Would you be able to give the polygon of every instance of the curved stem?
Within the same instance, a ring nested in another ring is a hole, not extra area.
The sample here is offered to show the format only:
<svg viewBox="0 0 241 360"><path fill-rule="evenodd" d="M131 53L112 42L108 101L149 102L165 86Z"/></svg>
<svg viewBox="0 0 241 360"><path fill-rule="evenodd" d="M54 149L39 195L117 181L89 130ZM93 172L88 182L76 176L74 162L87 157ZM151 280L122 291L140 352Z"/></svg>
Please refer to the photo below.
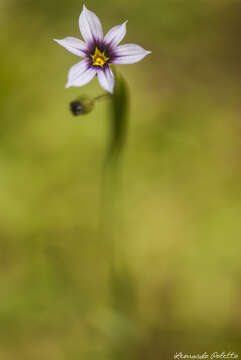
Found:
<svg viewBox="0 0 241 360"><path fill-rule="evenodd" d="M105 97L110 96L110 94L109 93L106 93L102 94L94 98L93 97L93 101L97 101Z"/></svg>

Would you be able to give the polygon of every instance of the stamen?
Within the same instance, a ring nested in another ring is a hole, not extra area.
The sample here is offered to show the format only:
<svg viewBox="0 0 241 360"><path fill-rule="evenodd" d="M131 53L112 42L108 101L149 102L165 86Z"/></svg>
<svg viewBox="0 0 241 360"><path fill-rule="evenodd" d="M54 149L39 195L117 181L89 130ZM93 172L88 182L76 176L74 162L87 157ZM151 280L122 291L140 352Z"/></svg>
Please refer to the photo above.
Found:
<svg viewBox="0 0 241 360"><path fill-rule="evenodd" d="M100 52L100 51L96 46L95 52L92 56L91 54L92 61L92 65L97 66L99 66L103 68L105 64L109 59L110 58L105 56L105 52Z"/></svg>

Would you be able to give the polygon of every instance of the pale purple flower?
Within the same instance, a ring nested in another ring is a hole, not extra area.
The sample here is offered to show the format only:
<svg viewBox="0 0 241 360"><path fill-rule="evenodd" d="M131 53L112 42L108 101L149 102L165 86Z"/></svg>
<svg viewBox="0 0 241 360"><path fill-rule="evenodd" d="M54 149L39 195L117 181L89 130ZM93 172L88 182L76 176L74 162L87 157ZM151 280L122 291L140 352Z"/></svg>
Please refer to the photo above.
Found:
<svg viewBox="0 0 241 360"><path fill-rule="evenodd" d="M97 75L100 85L106 90L112 94L114 90L114 84L115 82L113 73L109 65L112 64L130 64L138 62L151 52L146 50L135 44L119 45L126 33L126 25L127 21L120 25L113 27L103 38L103 32L101 23L98 17L84 6L79 18L79 27L84 41L72 37L68 37L61 40L54 39L55 41L72 53L85 59L71 67L69 72L66 87L76 86L74 87L82 86L88 83Z"/></svg>

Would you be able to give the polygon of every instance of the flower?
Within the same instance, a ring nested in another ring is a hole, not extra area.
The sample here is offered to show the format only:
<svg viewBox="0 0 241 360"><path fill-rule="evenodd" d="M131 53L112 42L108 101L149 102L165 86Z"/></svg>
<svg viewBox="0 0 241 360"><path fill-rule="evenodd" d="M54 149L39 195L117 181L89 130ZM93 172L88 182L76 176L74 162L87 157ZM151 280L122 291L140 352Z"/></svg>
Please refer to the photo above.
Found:
<svg viewBox="0 0 241 360"><path fill-rule="evenodd" d="M119 45L126 33L126 20L123 24L113 27L103 38L103 32L101 23L98 17L84 6L79 18L79 25L80 31L85 42L76 38L68 37L61 40L55 39L55 41L72 53L85 59L71 67L68 76L67 88L73 86L75 87L82 86L88 83L97 75L100 85L108 92L113 93L115 80L113 73L109 65L112 64L130 64L138 62L151 52L146 50L135 44L131 44Z"/></svg>

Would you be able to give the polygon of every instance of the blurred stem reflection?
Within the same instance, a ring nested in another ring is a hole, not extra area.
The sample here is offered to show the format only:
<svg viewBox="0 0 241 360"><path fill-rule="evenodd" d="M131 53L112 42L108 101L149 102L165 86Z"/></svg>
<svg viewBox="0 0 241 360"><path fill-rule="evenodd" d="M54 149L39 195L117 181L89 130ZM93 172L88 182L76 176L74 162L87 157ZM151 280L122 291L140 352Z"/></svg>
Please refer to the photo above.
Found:
<svg viewBox="0 0 241 360"><path fill-rule="evenodd" d="M102 227L103 234L100 238L105 239L105 243L109 251L105 252L110 255L107 261L109 262L110 280L110 304L112 311L112 325L116 332L119 336L112 342L111 351L111 357L116 358L122 354L123 341L126 343L135 336L135 331L134 320L136 309L136 290L135 283L126 259L124 250L117 241L120 237L120 233L123 232L124 224L124 216L122 202L122 178L121 159L127 134L129 102L129 94L127 84L123 77L115 72L116 83L114 93L111 97L110 108L110 141L105 160L103 172L103 176Z"/></svg>

